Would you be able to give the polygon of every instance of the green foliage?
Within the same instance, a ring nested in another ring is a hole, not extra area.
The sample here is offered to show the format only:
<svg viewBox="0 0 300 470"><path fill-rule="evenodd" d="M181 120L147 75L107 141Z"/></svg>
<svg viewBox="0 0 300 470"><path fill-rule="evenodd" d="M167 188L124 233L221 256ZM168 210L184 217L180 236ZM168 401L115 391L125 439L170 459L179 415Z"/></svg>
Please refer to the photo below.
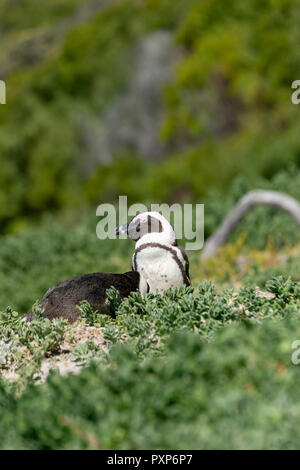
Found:
<svg viewBox="0 0 300 470"><path fill-rule="evenodd" d="M281 191L292 196L297 200L300 200L300 172L295 166L291 166L286 170L280 171L270 180L263 178L258 179L255 184L251 184L244 178L240 177L235 179L232 184L230 189L224 197L220 191L213 190L208 194L205 200L205 231L207 236L211 234L219 225L224 217L243 195L247 192L258 187L262 189ZM237 239L244 233L246 233L245 244L250 247L260 249L264 249L270 239L276 248L294 244L300 241L300 235L299 228L295 221L287 214L278 209L260 206L248 214L244 221L239 226L233 235L233 240Z"/></svg>
<svg viewBox="0 0 300 470"><path fill-rule="evenodd" d="M230 186L225 192L212 186L204 197L202 192L211 176L200 169L201 162L198 158L200 154L195 149L185 154L181 154L165 160L159 167L152 164L136 165L136 161L124 156L111 166L102 167L94 176L86 190L88 199L93 203L97 203L97 198L101 193L101 200L116 198L118 194L127 194L129 203L142 201L146 193L151 203L165 201L170 203L177 202L181 198L183 203L204 203L205 209L204 229L206 237L210 236L217 228L227 214L244 194L253 189L267 189L280 191L290 195L300 201L300 171L294 164L270 178L257 177L250 181L246 176L239 176L233 179L231 177L230 161L225 170L220 173L215 171L215 166L210 169L210 175L216 175L219 182L223 178L231 178ZM270 207L258 207L250 213L233 234L232 239L235 240L240 237L242 233L246 233L246 245L255 248L264 249L267 243L271 239L275 246L280 247L300 242L300 233L297 223L287 214L278 209ZM205 161L207 148L203 147L201 151ZM220 159L220 166L224 159Z"/></svg>
<svg viewBox="0 0 300 470"><path fill-rule="evenodd" d="M265 269L260 269L258 265L252 274L244 276L244 282L256 283L258 285L264 287L268 281L272 276L277 277L282 276L286 276L287 272L293 280L300 281L300 255L296 256L288 256L286 261L282 263L276 265Z"/></svg>
<svg viewBox="0 0 300 470"><path fill-rule="evenodd" d="M230 0L225 6L217 0L148 0L144 2L119 1L79 22L73 20L81 1L0 0L1 32L0 71L11 70L6 77L8 96L7 104L0 107L0 231L18 231L48 212L57 211L63 219L86 204L116 199L119 194L127 194L129 203L138 201L165 202L205 202L205 236L210 235L241 196L254 187L283 191L300 200L298 109L290 103L290 83L298 74L299 9L296 0ZM199 263L199 253L190 253L192 279L217 279L217 286L205 280L196 287L185 287L142 298L138 291L123 301L113 287L106 292L113 317L95 312L85 300L78 307L82 318L70 327L61 319L45 320L37 303L33 308L33 322L25 322L22 315L55 283L84 272L126 272L130 267L133 241L98 240L95 234L96 220L93 216L75 224L75 215L61 227L49 217L36 229L0 239L0 415L0 441L2 449L227 448L298 448L299 400L299 372L291 362L292 344L300 335L299 251L291 246L299 242L299 229L289 216L272 208L258 207L242 223L223 252L213 260ZM147 34L160 29L168 29L179 45L178 68L164 94L165 118L160 134L170 152L159 165L144 161L132 153L116 155L113 163L99 166L91 175L85 165L88 152L82 122L90 123L107 111L132 77L130 58L137 42ZM43 368L68 355L71 365L85 366L78 375L59 376L58 371L51 372L44 385L36 384L46 378Z"/></svg>
<svg viewBox="0 0 300 470"><path fill-rule="evenodd" d="M115 314L121 302L121 297L119 292L113 285L112 287L106 290L106 295L109 302L111 314Z"/></svg>
<svg viewBox="0 0 300 470"><path fill-rule="evenodd" d="M282 276L278 278L274 278L267 282L266 285L268 291L275 294L278 304L282 306L291 301L291 299L300 299L300 284L293 282L289 279L285 280Z"/></svg>
<svg viewBox="0 0 300 470"><path fill-rule="evenodd" d="M50 286L73 276L90 272L125 272L130 269L132 252L134 247L132 240L100 240L96 237L95 230L98 220L94 217L84 217L76 226L74 220L61 226L51 218L46 219L39 228L14 235L2 237L0 247L0 309L4 310L8 304L21 313L25 313L35 301L41 298ZM271 237L275 248L294 244L300 241L299 228L288 215L272 208L261 207L252 212L234 234L233 239L239 238L242 233L246 233L245 248L252 247L263 249ZM252 187L238 179L226 197L215 191L200 202L205 202L205 237L209 236L217 227L225 215L241 196ZM249 281L261 285L272 276L290 273L293 279L299 279L299 256L288 256L284 264L276 266L260 265L258 256L257 269L252 262L253 269L245 274ZM300 200L300 176L291 170L280 174L270 182L262 181L261 187L288 192ZM190 252L192 279L206 277L209 273L199 271L203 264L199 262L199 252ZM215 265L212 278L222 280L226 275L226 261L222 259L219 266ZM243 248L239 246L233 257L238 257ZM114 306L119 303L116 298Z"/></svg>
<svg viewBox="0 0 300 470"><path fill-rule="evenodd" d="M26 0L26 3L19 0L1 0L0 3L1 29L2 27L1 35L11 31L21 30L29 28L33 28L48 24L71 14L80 3L80 0L66 0L62 2L59 0L54 0L43 2L43 3L38 0Z"/></svg>
<svg viewBox="0 0 300 470"><path fill-rule="evenodd" d="M8 307L4 312L0 312L0 333L1 337L0 348L0 359L1 369L8 369L18 374L18 381L12 387L19 394L28 382L36 381L40 376L40 370L43 360L50 355L57 352L65 337L65 333L66 321L60 318L52 321L43 318L41 308L36 305L33 308L33 320L27 323L19 314Z"/></svg>
<svg viewBox="0 0 300 470"><path fill-rule="evenodd" d="M218 134L223 137L220 142L215 141L210 156L214 160L220 152L226 157L223 164L225 170L229 159L243 172L243 165L247 171L259 171L263 174L274 172L291 160L298 161L299 147L295 123L296 109L290 103L291 87L291 77L297 76L297 51L292 45L297 36L298 10L294 1L279 0L275 2L268 0L260 2L247 1L242 4L235 0L230 1L226 7L216 0L212 1L205 0L194 5L183 20L177 32L178 41L189 50L180 65L175 83L168 90L166 97L170 113L165 129L165 135L169 137L185 134L194 138L199 136L208 137ZM251 165L247 165L246 158L252 154Z"/></svg>
<svg viewBox="0 0 300 470"><path fill-rule="evenodd" d="M86 112L87 106L91 108L91 101L97 111L106 106L124 83L125 73L120 73L122 66L126 68L128 62L127 58L130 44L138 32L135 23L135 6L130 2L124 2L117 6L113 6L92 17L89 22L72 30L62 42L56 54L39 63L34 67L20 71L7 79L7 87L10 91L8 103L0 109L0 154L2 168L0 200L1 204L0 219L6 228L11 229L11 223L25 215L33 218L45 210L54 210L79 204L83 181L79 167L81 114ZM74 97L78 102L74 113Z"/></svg>
<svg viewBox="0 0 300 470"><path fill-rule="evenodd" d="M290 101L292 77L297 77L298 51L292 44L297 42L299 13L295 0L265 0L261 2L231 0L225 9L216 1L148 0L144 3L124 0L100 10L62 33L37 61L21 63L6 79L9 92L7 104L0 108L0 230L14 231L30 220L37 220L43 212L77 207L83 204L115 199L118 194L127 194L130 202L148 200L169 201L206 199L211 188L217 188L222 199L231 191L233 178L243 175L246 186L258 187L292 163L299 169L300 142L297 124L299 111ZM132 74L130 58L137 42L147 34L160 29L168 29L182 50L175 75L165 92L165 122L161 131L162 137L169 142L168 148L181 149L165 155L162 164L146 163L136 155L117 155L112 165L100 165L91 173L84 167L90 156L82 123L86 122L88 126L106 112L131 79ZM8 8L6 0L1 0L0 9L6 46L0 57L0 66L15 56L11 52L24 46L30 57L31 40L35 42L37 32L55 35L57 23L64 19L68 21L80 6L80 2L44 2L43 7L34 0ZM10 31L16 30L17 38Z"/></svg>
<svg viewBox="0 0 300 470"><path fill-rule="evenodd" d="M110 319L111 318L107 315L98 313L98 310L94 311L90 305L86 300L82 300L78 306L76 306L77 310L80 312L82 320L88 325L91 326L101 327L105 325Z"/></svg>
<svg viewBox="0 0 300 470"><path fill-rule="evenodd" d="M16 382L0 381L0 410L2 418L0 426L1 448L51 449L112 448L297 448L296 430L298 423L298 370L291 362L292 344L299 335L300 290L298 283L285 278L274 278L267 282L267 292L261 292L250 286L245 286L235 293L231 288L218 293L211 282L203 281L196 290L190 287L168 290L162 295L148 294L144 299L137 291L121 301L113 288L107 292L117 316L102 328L102 335L109 350L104 355L102 346L91 340L77 343L71 352L72 361L85 366L79 374L61 378L57 372L51 372L45 384L32 386L40 376L41 368L46 358L56 355L66 335L66 323L61 319L50 321L42 317L42 309L35 305L33 322L27 324L21 316L9 308L0 314L0 365L2 372L13 371L20 376ZM80 306L85 322L98 322L97 316L86 302ZM215 432L221 429L231 429L230 433ZM81 322L71 330L82 327Z"/></svg>
<svg viewBox="0 0 300 470"><path fill-rule="evenodd" d="M9 94L6 106L0 107L0 160L2 169L0 181L0 222L5 230L14 231L16 222L24 218L34 220L45 210L52 211L67 207L73 207L85 198L87 174L81 170L89 156L84 145L85 136L81 126L83 121L89 122L109 107L131 77L131 60L132 48L143 34L164 27L174 27L184 8L176 1L177 5L166 23L165 11L171 6L169 0L164 0L146 5L126 0L101 8L85 20L65 28L65 35L60 20L64 18L72 25L72 15L81 2L46 2L46 7L33 0L22 6L20 2L16 2L16 8L8 8L6 0L2 0L0 7L1 17L7 37L7 54L0 58L0 65L12 62L14 71L6 78ZM46 43L41 51L33 44L41 42L35 32L39 25L41 34L54 38L55 47ZM14 64L13 53L15 47L24 58L23 62ZM17 37L8 35L10 29L21 31ZM100 195L95 187L92 198L98 200ZM31 60L31 54L39 58Z"/></svg>
<svg viewBox="0 0 300 470"><path fill-rule="evenodd" d="M123 338L134 343L137 353L143 356L150 348L155 350L163 345L165 338L175 331L197 331L200 336L208 340L213 338L215 330L227 324L245 319L259 322L263 319L276 316L284 316L297 309L300 304L300 295L299 284L288 279L280 278L275 278L266 283L267 292L275 295L263 295L253 287L242 287L239 292L235 292L231 289L218 293L211 282L205 281L200 283L197 290L184 286L178 290L174 289L167 290L160 297L149 293L144 299L139 292L132 293L127 299L123 300L118 309L115 324L104 327L103 334L105 339L111 339L114 343L118 338Z"/></svg>
<svg viewBox="0 0 300 470"><path fill-rule="evenodd" d="M298 400L299 380L298 368L291 363L292 343L300 334L298 315L290 315L280 321L266 320L261 326L247 320L217 331L213 344L203 342L197 334L183 333L172 335L166 345L164 358L150 354L145 361L138 361L129 346L114 346L110 354L111 368L91 364L79 374L62 378L56 373L52 373L44 385L28 388L19 401L0 387L1 417L0 434L1 448L51 449L83 449L87 448L122 449L169 448L188 449L194 448L207 449L219 448L250 449L294 449L299 447L297 436L300 409Z"/></svg>
<svg viewBox="0 0 300 470"><path fill-rule="evenodd" d="M232 184L233 178L241 174L249 187L264 185L281 170L292 164L299 168L300 143L298 128L298 108L291 105L291 77L297 76L298 51L291 43L297 37L298 11L294 0L272 2L267 0L254 7L252 1L243 2L231 1L224 16L224 8L215 1L204 0L188 6L174 32L184 49L176 77L166 91L167 118L161 134L174 145L179 144L180 151L166 157L160 166L139 164L132 158L115 162L111 168L101 167L88 184L89 199L93 201L94 188L99 187L101 181L105 181L103 192L105 198L122 193L125 186L130 199L154 199L166 200L191 199L198 200L207 194L209 188L214 187L222 191L220 197L224 198ZM135 182L136 176L142 182L137 189ZM120 175L120 168L123 168L124 179Z"/></svg>
<svg viewBox="0 0 300 470"><path fill-rule="evenodd" d="M95 359L98 355L102 355L103 351L101 347L94 342L89 340L83 343L81 343L77 344L72 350L72 354L74 362L79 362L83 364Z"/></svg>
<svg viewBox="0 0 300 470"><path fill-rule="evenodd" d="M32 304L43 296L50 286L73 276L90 272L125 272L129 270L130 266L133 244L131 240L124 240L121 244L120 240L99 240L95 232L97 220L91 217L75 227L63 228L50 219L39 229L29 231L15 235L2 238L0 246L0 277L1 281L0 300L0 309L4 309L7 305L11 305L17 310L23 313L29 310Z"/></svg>

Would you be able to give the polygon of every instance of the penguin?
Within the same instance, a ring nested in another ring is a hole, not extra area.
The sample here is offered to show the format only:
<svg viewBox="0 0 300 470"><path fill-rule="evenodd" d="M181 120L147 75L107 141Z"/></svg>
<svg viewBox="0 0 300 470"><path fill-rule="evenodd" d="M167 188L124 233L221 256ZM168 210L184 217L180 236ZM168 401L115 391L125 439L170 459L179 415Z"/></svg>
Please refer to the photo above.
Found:
<svg viewBox="0 0 300 470"><path fill-rule="evenodd" d="M64 281L50 288L38 303L43 309L43 316L51 320L58 317L65 318L70 323L74 323L81 315L76 307L80 302L84 300L88 301L94 311L98 310L98 313L112 315L107 301L106 290L113 286L118 290L122 298L127 297L133 291L138 290L139 284L139 273L131 271L123 274L99 273L95 273L80 275ZM25 320L30 321L33 319L33 314L31 309L25 316Z"/></svg>
<svg viewBox="0 0 300 470"><path fill-rule="evenodd" d="M187 255L183 249L178 246L175 232L172 226L165 217L158 212L152 211L148 211L137 215L128 223L121 226L116 229L116 235L127 234L136 242L134 254L132 258L132 270L140 274L139 285L139 289L143 297L147 293L161 293L169 288L185 285L191 285L189 270L189 263Z"/></svg>

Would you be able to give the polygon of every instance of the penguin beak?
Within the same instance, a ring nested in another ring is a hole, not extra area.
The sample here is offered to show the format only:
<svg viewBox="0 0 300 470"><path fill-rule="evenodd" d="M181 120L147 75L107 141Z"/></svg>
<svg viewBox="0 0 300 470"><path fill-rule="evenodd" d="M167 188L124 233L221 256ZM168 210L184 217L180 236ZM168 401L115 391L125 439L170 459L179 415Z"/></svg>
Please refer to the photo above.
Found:
<svg viewBox="0 0 300 470"><path fill-rule="evenodd" d="M115 234L118 235L124 234L128 234L128 229L129 223L126 223L120 226L115 229Z"/></svg>

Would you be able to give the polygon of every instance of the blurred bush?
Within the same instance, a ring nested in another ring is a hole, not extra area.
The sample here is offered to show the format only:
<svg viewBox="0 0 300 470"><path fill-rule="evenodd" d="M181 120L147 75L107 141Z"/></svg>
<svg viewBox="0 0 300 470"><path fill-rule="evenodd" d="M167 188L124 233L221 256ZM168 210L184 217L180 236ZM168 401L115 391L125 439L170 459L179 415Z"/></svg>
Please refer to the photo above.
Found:
<svg viewBox="0 0 300 470"><path fill-rule="evenodd" d="M2 286L0 293L0 304L4 308L9 304L16 308L21 312L25 313L37 299L41 298L50 286L70 277L87 272L125 272L131 269L131 258L133 245L131 240L123 240L121 244L119 240L99 240L96 235L96 226L94 218L90 218L75 228L62 228L51 219L40 229L27 231L21 234L13 235L2 238L0 248L0 275Z"/></svg>
<svg viewBox="0 0 300 470"><path fill-rule="evenodd" d="M8 9L6 0L0 3L1 23L0 35L5 46L0 55L0 71L11 70L6 77L8 93L7 105L0 107L0 224L3 230L13 231L23 219L36 220L46 210L55 211L68 207L73 210L81 204L98 202L102 198L114 200L118 194L128 194L130 200L199 200L213 187L225 194L231 186L234 177L242 175L251 187L260 186L260 176L269 179L292 162L299 169L300 141L297 125L298 109L290 103L291 81L297 78L298 60L297 44L299 11L296 0L230 1L225 7L216 1L148 0L144 2L121 1L101 8L100 3L86 16L81 12L90 2L46 2L41 9L34 0L29 0L25 16L23 3L15 1L15 8ZM152 32L164 29L170 33L178 47L178 64L172 80L166 88L161 104L165 118L161 131L161 137L167 146L161 164L145 161L128 148L115 155L112 163L92 162L84 126L96 126L96 135L101 132L101 116L110 108L132 79L132 55L139 40ZM43 37L41 50L35 50Z"/></svg>
<svg viewBox="0 0 300 470"><path fill-rule="evenodd" d="M96 235L96 226L99 220L94 216L83 215L80 220L56 220L48 216L38 228L25 230L21 233L2 237L0 247L0 308L5 308L10 305L22 313L26 312L37 299L41 298L51 285L76 275L89 272L125 272L131 269L131 258L134 248L133 240L99 240ZM190 256L192 280L205 278L218 279L219 282L250 279L253 283L262 284L273 275L289 273L295 280L299 279L299 252L295 249L293 253L290 247L300 242L299 227L288 214L266 207L259 207L250 213L231 238L229 246L223 250L215 260L204 262L199 259L199 251L190 251ZM250 187L242 180L237 180L225 197L215 190L200 202L205 202L205 235L209 236L218 226L224 216L236 202ZM270 182L262 179L260 186L269 189L275 189L290 193L300 199L300 174L296 175L292 167L290 172L281 172ZM238 267L238 256L251 257L246 270ZM280 255L277 250L287 248L287 254ZM179 244L184 246L185 239L179 240ZM119 179L122 183L122 172ZM237 275L236 270L242 273ZM286 259L291 255L291 260Z"/></svg>
<svg viewBox="0 0 300 470"><path fill-rule="evenodd" d="M299 375L297 366L291 363L292 343L299 335L299 317L291 312L284 319L264 320L263 325L247 320L218 330L212 343L201 340L197 334L172 334L167 343L163 357L158 358L157 353L149 354L145 360L139 362L130 346L119 345L112 348L109 359L113 367L105 367L93 364L81 371L79 375L70 375L64 378L53 372L44 385L28 387L19 400L5 390L4 384L0 383L0 406L1 410L0 439L2 449L84 449L88 448L109 449L217 449L296 449L299 445L297 432L300 414L298 395L299 385Z"/></svg>
<svg viewBox="0 0 300 470"><path fill-rule="evenodd" d="M124 272L131 268L132 240L100 240L95 236L96 218L83 216L86 205L116 200L118 195L127 195L129 202L205 202L205 236L209 236L241 196L255 187L283 191L300 200L300 139L297 127L298 109L290 103L291 82L298 77L299 8L296 0L230 0L225 4L216 0L157 0L108 2L70 1L0 0L0 77L7 81L8 103L0 108L0 231L22 232L0 238L0 310L12 305L0 314L0 363L5 370L10 360L20 369L20 383L0 382L0 448L52 449L93 448L298 448L297 432L300 413L298 402L299 373L291 362L292 344L299 332L299 246L299 228L285 213L263 206L250 213L215 259L200 262L198 252L190 252L192 279L217 279L219 284L231 288L218 292L210 282L202 281L196 293L190 287L143 299L136 293L121 303L113 291L108 294L117 315L115 320L95 314L85 302L80 306L85 324L101 326L106 345L126 341L127 345L113 345L108 356L91 340L73 348L73 360L86 362L95 357L100 363L88 365L80 374L63 378L53 372L43 386L30 385L18 400L12 392L34 383L43 360L59 350L66 332L66 324L46 322L38 309L33 323L25 325L20 318L51 285L77 274L96 271ZM160 100L163 119L159 135L165 150L160 162L149 161L126 145L106 161L93 160L90 149L99 149L94 136L104 131L102 118L133 83L132 57L140 40L162 29L173 39L178 52L177 67ZM289 273L289 279L271 277ZM267 292L258 291L254 285L261 285ZM234 292L246 280L251 283ZM40 220L38 228L30 226Z"/></svg>

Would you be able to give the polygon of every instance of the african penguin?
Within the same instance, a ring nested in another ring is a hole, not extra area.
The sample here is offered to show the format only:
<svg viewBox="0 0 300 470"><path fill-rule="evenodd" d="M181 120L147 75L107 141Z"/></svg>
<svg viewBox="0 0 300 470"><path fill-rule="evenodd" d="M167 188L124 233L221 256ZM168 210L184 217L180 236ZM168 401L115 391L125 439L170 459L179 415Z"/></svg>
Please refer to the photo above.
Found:
<svg viewBox="0 0 300 470"><path fill-rule="evenodd" d="M179 287L183 285L190 285L189 264L187 256L184 250L177 246L176 235L172 226L160 213L151 211L142 213L136 216L128 223L121 226L116 229L116 234L122 234L126 233L136 242L135 251L132 260L132 269L140 274L139 289L143 296L147 293L161 293L165 290L172 287Z"/></svg>
<svg viewBox="0 0 300 470"><path fill-rule="evenodd" d="M106 290L113 286L119 291L122 298L127 296L133 291L138 290L139 284L139 273L131 271L124 274L95 273L80 275L64 281L50 288L38 303L44 310L43 316L49 319L60 317L64 318L71 323L75 322L81 314L76 307L80 302L84 300L88 301L94 311L98 310L98 313L111 315L106 295ZM25 316L26 321L31 321L33 317L32 309Z"/></svg>

